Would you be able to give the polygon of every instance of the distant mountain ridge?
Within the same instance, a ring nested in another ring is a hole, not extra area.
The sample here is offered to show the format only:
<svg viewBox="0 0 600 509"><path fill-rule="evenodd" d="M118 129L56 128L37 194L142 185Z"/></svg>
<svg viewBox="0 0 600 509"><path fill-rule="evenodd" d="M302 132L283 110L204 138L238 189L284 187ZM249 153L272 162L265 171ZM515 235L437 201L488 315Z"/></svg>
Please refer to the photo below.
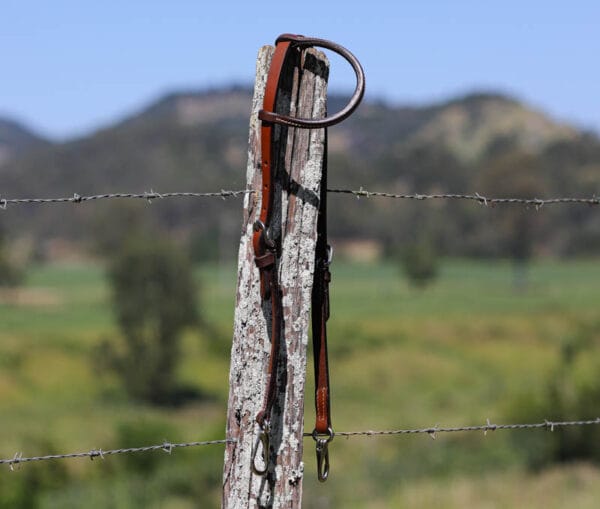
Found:
<svg viewBox="0 0 600 509"><path fill-rule="evenodd" d="M0 118L0 167L4 163L11 159L27 152L31 150L41 148L49 145L49 141L45 139L20 123L6 118Z"/></svg>
<svg viewBox="0 0 600 509"><path fill-rule="evenodd" d="M461 158L467 160L477 160L492 144L502 140L512 141L527 151L536 152L557 141L574 139L578 133L576 129L568 125L553 120L543 113L535 110L512 98L497 94L474 94L461 97L431 108L431 118L422 125L411 137L411 143L420 144L436 144L445 146Z"/></svg>
<svg viewBox="0 0 600 509"><path fill-rule="evenodd" d="M335 149L345 150L360 149L369 155L390 147L400 150L434 144L445 147L460 159L469 162L476 161L491 147L500 143L509 143L530 152L538 152L553 142L573 140L581 133L577 128L556 120L509 95L493 92L485 93L475 92L428 105L418 106L392 105L377 101L365 101L354 115L343 124L331 130L330 144ZM166 94L137 113L117 123L113 127L125 128L150 123L162 123L190 127L201 125L241 122L246 125L251 106L252 89L242 86L232 86L224 88L195 91L185 91ZM330 111L337 111L345 104L346 98L338 94L331 94L328 99ZM365 124L371 128L365 132Z"/></svg>
<svg viewBox="0 0 600 509"><path fill-rule="evenodd" d="M236 86L200 91L185 91L169 93L148 105L139 112L117 123L121 128L145 122L172 122L187 126L217 122L229 119L239 119L248 117L251 106L252 90L246 87Z"/></svg>
<svg viewBox="0 0 600 509"><path fill-rule="evenodd" d="M423 106L392 106L379 103L368 103L362 106L355 116L337 131L332 132L332 143L346 149L356 145L356 140L344 139L358 123L367 123L370 130L363 132L361 148L368 150L380 151L392 148L396 150L434 145L445 148L465 162L473 162L484 155L489 148L502 141L531 152L538 152L554 142L572 140L581 134L575 127L554 120L545 114L532 108L512 97L497 93L473 93L445 101Z"/></svg>

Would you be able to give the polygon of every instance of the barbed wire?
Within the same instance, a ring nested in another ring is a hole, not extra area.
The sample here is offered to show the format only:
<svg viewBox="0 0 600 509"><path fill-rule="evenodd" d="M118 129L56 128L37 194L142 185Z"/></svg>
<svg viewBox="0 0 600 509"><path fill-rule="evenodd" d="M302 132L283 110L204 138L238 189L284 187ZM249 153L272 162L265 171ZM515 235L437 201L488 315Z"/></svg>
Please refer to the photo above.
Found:
<svg viewBox="0 0 600 509"><path fill-rule="evenodd" d="M435 439L437 434L442 433L469 432L483 432L503 430L522 430L545 429L553 432L556 428L579 426L600 425L600 417L592 420L552 421L547 420L537 423L513 424L493 424L488 419L485 425L451 427L442 427L438 425L426 428L379 430L345 431L335 432L335 436L346 437L367 436L371 437L394 436L412 434L427 434ZM7 464L13 471L15 465L23 463L88 457L92 460L96 458L104 459L105 456L123 454L157 451L162 451L170 454L175 448L182 448L215 445L221 445L237 442L235 438L217 440L176 443L164 442L160 444L141 447L133 447L107 450L95 449L85 452L46 455L42 456L23 457L21 453L16 453L12 458L0 459L0 464ZM305 432L303 437L312 437L313 433Z"/></svg>
<svg viewBox="0 0 600 509"><path fill-rule="evenodd" d="M412 200L453 200L474 201L486 206L492 206L500 204L518 204L526 206L532 206L539 210L542 206L557 204L575 204L593 206L600 205L600 197L562 197L548 198L488 197L478 193L470 194L443 193L437 194L429 194L411 193L399 194L366 190L361 187L357 189L327 189L328 193L353 195L357 198L382 198ZM76 193L69 197L46 198L0 198L0 209L6 209L9 205L70 203L77 204L91 201L117 199L143 199L149 201L170 198L220 198L224 199L235 198L248 194L252 194L256 191L246 189L239 190L223 190L216 192L173 192L161 193L153 191L138 193L111 193L91 195L80 195Z"/></svg>
<svg viewBox="0 0 600 509"><path fill-rule="evenodd" d="M560 421L550 421L546 420L538 423L512 424L494 424L487 420L486 424L482 425L451 427L441 427L437 425L433 427L426 428L383 430L344 431L340 432L334 432L336 436L352 437L357 436L388 436L410 434L427 434L435 439L437 433L474 432L478 432L483 431L486 435L488 431L507 430L521 430L544 429L552 431L556 428L575 426L579 426L600 425L600 417L592 420ZM313 435L311 433L304 433L305 438Z"/></svg>
<svg viewBox="0 0 600 509"><path fill-rule="evenodd" d="M13 458L7 459L0 459L0 464L8 464L12 471L15 465L22 463L52 460L81 458L88 457L92 460L96 458L104 459L105 456L113 455L134 453L156 451L162 451L170 454L175 448L182 448L217 445L235 442L235 439L219 439L219 440L172 443L166 441L161 444L139 447L122 448L109 450L95 449L85 452L46 455L42 456L22 457L22 453L16 453Z"/></svg>
<svg viewBox="0 0 600 509"><path fill-rule="evenodd" d="M155 199L176 198L185 198L183 197L195 198L218 197L224 199L232 197L235 198L254 192L250 190L223 190L216 192L175 192L159 193L152 190L148 192L138 193L111 193L91 195L80 195L76 193L69 197L47 198L17 198L10 199L0 198L0 209L6 209L8 205L31 204L44 204L73 203L77 204L90 201L113 199L144 199L150 202Z"/></svg>
<svg viewBox="0 0 600 509"><path fill-rule="evenodd" d="M460 200L475 201L486 206L492 206L498 204L519 204L529 206L533 206L538 209L545 205L560 204L580 204L592 206L596 205L600 205L600 198L593 196L591 198L561 197L544 199L532 198L503 197L498 198L483 196L478 193L472 194L455 194L451 193L439 194L397 194L385 192L371 191L366 190L361 187L357 190L347 189L327 189L328 193L347 194L353 195L358 198L363 197L378 197L396 199L421 200Z"/></svg>

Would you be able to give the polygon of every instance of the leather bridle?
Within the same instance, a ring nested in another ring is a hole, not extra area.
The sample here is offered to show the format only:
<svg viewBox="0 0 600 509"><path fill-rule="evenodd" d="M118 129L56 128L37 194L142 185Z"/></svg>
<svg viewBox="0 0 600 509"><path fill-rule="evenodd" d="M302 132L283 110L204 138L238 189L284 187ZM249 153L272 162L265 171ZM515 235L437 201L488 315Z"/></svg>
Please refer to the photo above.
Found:
<svg viewBox="0 0 600 509"><path fill-rule="evenodd" d="M260 273L260 290L263 301L271 300L271 346L264 399L256 419L261 431L252 453L252 470L259 475L265 475L269 467L269 455L270 416L277 393L277 372L281 335L282 302L277 271L277 260L280 249L279 240L274 238L272 232L272 222L275 183L274 164L276 156L273 137L275 123L298 128L315 129L326 128L344 120L357 108L364 94L364 73L357 58L342 46L327 40L284 33L278 37L268 73L262 109L257 113L261 123L261 171L262 175L260 216L254 223L253 244L255 261ZM284 66L293 49L301 50L313 46L331 50L345 58L351 65L356 75L357 86L348 104L336 114L319 119L297 118L275 112L278 90ZM327 133L325 129L325 144L317 225L317 235L314 278L312 296L312 322L315 372L315 395L316 423L312 436L316 442L318 477L320 481L326 481L329 471L328 443L335 437L331 422L326 323L329 317L329 283L331 279L329 268L332 257L332 250L327 240L326 204L327 198ZM256 458L258 446L262 445L263 468L256 465Z"/></svg>

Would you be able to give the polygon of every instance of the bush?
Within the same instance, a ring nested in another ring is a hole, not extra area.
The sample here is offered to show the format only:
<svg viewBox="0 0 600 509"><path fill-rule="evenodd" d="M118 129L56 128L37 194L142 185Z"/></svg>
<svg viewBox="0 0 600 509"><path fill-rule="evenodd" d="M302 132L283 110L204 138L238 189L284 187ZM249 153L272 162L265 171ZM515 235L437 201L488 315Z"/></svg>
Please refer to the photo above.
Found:
<svg viewBox="0 0 600 509"><path fill-rule="evenodd" d="M521 422L542 422L546 419L550 421L592 420L600 417L600 380L598 376L600 369L600 322L580 325L577 330L561 344L560 360L558 364L546 377L536 391L530 390L523 392L510 403L509 420ZM558 428L552 433L533 433L526 435L515 433L513 439L518 448L524 453L527 464L533 468L539 468L550 463L588 460L600 463L600 430L598 426L575 426Z"/></svg>
<svg viewBox="0 0 600 509"><path fill-rule="evenodd" d="M120 346L105 340L95 352L102 366L110 368L120 377L126 390L134 399L161 404L169 403L174 396L176 385L176 370L180 355L180 337L185 328L198 323L196 289L190 264L179 249L164 240L145 238L138 238L127 243L122 251L116 254L112 260L109 275L117 321L122 334L122 340Z"/></svg>
<svg viewBox="0 0 600 509"><path fill-rule="evenodd" d="M38 462L14 466L15 472L12 476L4 472L0 477L0 509L34 509L40 506L40 501L45 493L59 491L68 484L68 474L64 465L59 462ZM57 454L55 447L46 440L32 440L30 445L33 450L38 451L41 455L52 454Z"/></svg>
<svg viewBox="0 0 600 509"><path fill-rule="evenodd" d="M172 426L163 421L155 420L142 420L142 421L122 423L117 426L117 448L141 447L145 446L159 444L171 440L175 432ZM164 458L158 452L153 451L141 453L125 454L118 458L128 471L148 475L153 472Z"/></svg>
<svg viewBox="0 0 600 509"><path fill-rule="evenodd" d="M0 287L12 287L19 286L23 281L25 274L24 268L15 263L14 257L11 257L9 251L6 246L6 240L2 226L0 224Z"/></svg>
<svg viewBox="0 0 600 509"><path fill-rule="evenodd" d="M411 284L416 287L423 288L432 283L438 275L438 259L431 241L426 240L422 240L405 248L401 254L400 260L403 271Z"/></svg>

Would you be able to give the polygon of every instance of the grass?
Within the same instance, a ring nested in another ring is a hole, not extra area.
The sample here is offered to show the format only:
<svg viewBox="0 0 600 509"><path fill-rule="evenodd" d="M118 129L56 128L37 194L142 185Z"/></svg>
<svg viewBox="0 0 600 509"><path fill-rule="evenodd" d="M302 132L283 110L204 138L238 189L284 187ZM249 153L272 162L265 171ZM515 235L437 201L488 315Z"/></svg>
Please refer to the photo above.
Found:
<svg viewBox="0 0 600 509"><path fill-rule="evenodd" d="M329 323L334 425L338 430L371 429L441 425L483 424L486 418L501 423L512 397L527 388L537 387L557 361L561 340L583 321L595 318L600 294L600 265L597 261L539 262L531 267L527 292L515 293L509 263L454 260L445 264L435 285L423 291L413 289L400 277L397 267L387 264L373 266L339 263L333 267L332 317ZM109 293L101 267L92 265L55 265L32 270L21 298L0 304L0 457L12 457L17 449L25 455L40 453L31 443L61 451L107 448L118 442L120 425L164 424L174 436L156 438L174 441L219 437L223 434L235 289L235 267L205 267L196 271L201 287L201 312L211 327L211 333L191 332L185 337L180 377L208 397L173 410L131 404L123 395L115 378L94 371L93 346L103 338L118 336L111 310ZM419 437L336 439L332 445L332 477L324 487L315 482L312 442L307 442L305 507L559 507L560 493L572 494L576 507L592 507L600 474L594 466L553 467L539 475L524 473L520 453L511 443L509 431L487 435ZM119 507L143 507L133 494L147 477L111 466L121 464L112 458L101 465L81 461L68 463L69 482L51 496L45 491L40 507L80 507L82 494L98 501L87 507L113 507L116 502L98 494L103 486L112 485L119 494ZM221 450L210 452L193 451L163 459L152 474L166 486L185 486L202 474L210 506L218 500ZM157 495L164 507L194 507L199 495L179 487ZM305 421L310 424L314 413L308 402ZM9 481L0 474L0 491Z"/></svg>

